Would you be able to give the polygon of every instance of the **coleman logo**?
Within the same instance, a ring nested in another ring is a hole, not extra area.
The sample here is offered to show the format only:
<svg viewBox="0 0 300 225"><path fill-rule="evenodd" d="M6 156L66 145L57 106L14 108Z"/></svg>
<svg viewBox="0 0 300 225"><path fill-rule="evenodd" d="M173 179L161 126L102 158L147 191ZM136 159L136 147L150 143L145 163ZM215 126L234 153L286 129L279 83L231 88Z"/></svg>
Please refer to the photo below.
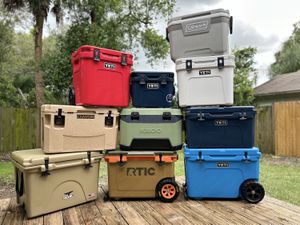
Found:
<svg viewBox="0 0 300 225"><path fill-rule="evenodd" d="M95 115L90 115L80 114L82 115L77 115L77 119L95 119Z"/></svg>
<svg viewBox="0 0 300 225"><path fill-rule="evenodd" d="M63 200L67 200L73 197L74 196L73 191L69 191L71 192L67 192L63 194Z"/></svg>
<svg viewBox="0 0 300 225"><path fill-rule="evenodd" d="M132 168L134 167L128 167L127 170L127 176L154 176L155 174L155 168L151 167L150 168L142 167L138 167Z"/></svg>
<svg viewBox="0 0 300 225"><path fill-rule="evenodd" d="M140 133L149 134L160 134L161 133L161 129L159 128L142 128L140 131Z"/></svg>
<svg viewBox="0 0 300 225"><path fill-rule="evenodd" d="M229 167L229 163L227 162L218 162L217 165L217 167L225 168Z"/></svg>
<svg viewBox="0 0 300 225"><path fill-rule="evenodd" d="M214 123L215 126L227 126L228 125L228 121L226 120L215 120Z"/></svg>
<svg viewBox="0 0 300 225"><path fill-rule="evenodd" d="M105 68L111 69L115 69L116 65L114 64L105 62L104 65Z"/></svg>
<svg viewBox="0 0 300 225"><path fill-rule="evenodd" d="M211 74L211 70L200 70L199 73L199 75L210 75Z"/></svg>
<svg viewBox="0 0 300 225"><path fill-rule="evenodd" d="M207 30L208 28L208 21L203 21L201 22L200 22L188 24L185 27L185 32L203 31Z"/></svg>
<svg viewBox="0 0 300 225"><path fill-rule="evenodd" d="M147 83L147 89L159 89L160 86L159 83Z"/></svg>

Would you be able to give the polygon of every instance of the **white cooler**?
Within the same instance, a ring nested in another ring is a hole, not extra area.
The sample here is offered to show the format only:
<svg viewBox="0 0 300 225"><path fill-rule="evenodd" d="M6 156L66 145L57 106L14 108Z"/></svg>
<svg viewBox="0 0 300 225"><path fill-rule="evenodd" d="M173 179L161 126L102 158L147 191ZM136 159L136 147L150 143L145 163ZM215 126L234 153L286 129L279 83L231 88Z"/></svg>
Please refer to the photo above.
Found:
<svg viewBox="0 0 300 225"><path fill-rule="evenodd" d="M233 93L234 61L234 56L228 55L223 56L198 57L190 58L183 58L176 60L177 79L179 95L179 104L181 107L192 106L217 105L233 105Z"/></svg>
<svg viewBox="0 0 300 225"><path fill-rule="evenodd" d="M167 33L167 39L170 43L171 59L175 61L180 58L193 57L217 55L223 55L230 54L229 38L229 34L232 33L232 17L230 17L228 10L220 9L191 14L174 18L168 22Z"/></svg>

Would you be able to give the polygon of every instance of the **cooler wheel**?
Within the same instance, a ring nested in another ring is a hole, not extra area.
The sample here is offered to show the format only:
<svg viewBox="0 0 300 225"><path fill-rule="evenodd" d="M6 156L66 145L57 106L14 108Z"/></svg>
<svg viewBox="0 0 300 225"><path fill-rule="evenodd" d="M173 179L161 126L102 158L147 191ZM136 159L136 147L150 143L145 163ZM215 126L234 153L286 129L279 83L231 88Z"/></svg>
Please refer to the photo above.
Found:
<svg viewBox="0 0 300 225"><path fill-rule="evenodd" d="M157 195L162 202L172 202L177 199L177 198L179 194L179 187L177 183L172 179L168 179L170 178L162 180L158 184L156 190Z"/></svg>
<svg viewBox="0 0 300 225"><path fill-rule="evenodd" d="M241 185L241 195L243 199L250 203L255 204L259 202L263 199L265 195L265 191L262 185L256 181L254 180L250 180L245 182Z"/></svg>

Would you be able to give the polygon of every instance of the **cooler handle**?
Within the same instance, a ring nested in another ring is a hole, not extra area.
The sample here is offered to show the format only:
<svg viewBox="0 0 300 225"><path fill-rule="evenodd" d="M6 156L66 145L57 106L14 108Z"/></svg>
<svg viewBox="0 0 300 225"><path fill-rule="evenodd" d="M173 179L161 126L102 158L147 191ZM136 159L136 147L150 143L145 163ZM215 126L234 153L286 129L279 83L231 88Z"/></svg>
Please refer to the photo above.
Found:
<svg viewBox="0 0 300 225"><path fill-rule="evenodd" d="M246 120L247 118L247 114L244 112L235 112L231 114L219 114L203 113L199 113L195 115L188 115L187 118L190 119L196 119L200 121L202 121L206 119L235 119Z"/></svg>

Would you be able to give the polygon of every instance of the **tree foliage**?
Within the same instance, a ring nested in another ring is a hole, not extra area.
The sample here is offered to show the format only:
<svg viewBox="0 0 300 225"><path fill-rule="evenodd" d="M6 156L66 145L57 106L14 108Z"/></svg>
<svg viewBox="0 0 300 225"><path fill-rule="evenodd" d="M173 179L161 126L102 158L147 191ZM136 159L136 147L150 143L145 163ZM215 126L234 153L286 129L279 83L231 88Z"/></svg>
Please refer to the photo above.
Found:
<svg viewBox="0 0 300 225"><path fill-rule="evenodd" d="M74 1L65 7L69 7L69 14L72 24L69 28L66 33L59 35L55 51L49 52L43 62L42 67L44 72L45 86L53 95L57 103L64 103L68 88L72 85L72 76L71 55L76 50L82 45L92 45L111 49L136 52L140 47L144 50L149 62L152 63L156 60L163 59L168 55L169 47L163 36L159 35L153 27L156 19L167 16L173 9L175 1L159 0L146 0L142 1L128 0L124 1L118 0L107 1L93 0L88 0L84 1Z"/></svg>
<svg viewBox="0 0 300 225"><path fill-rule="evenodd" d="M271 71L273 76L274 76L287 73L294 72L300 69L300 22L294 24L294 29L292 34L286 42L284 42L281 50L275 54L275 57L276 61L271 66Z"/></svg>
<svg viewBox="0 0 300 225"><path fill-rule="evenodd" d="M255 62L254 61L254 57L257 51L256 48L251 47L247 47L249 48L239 49L234 51L235 60L234 79L234 97L235 105L252 105L254 97L253 96L253 86L256 80L256 71L254 67Z"/></svg>

